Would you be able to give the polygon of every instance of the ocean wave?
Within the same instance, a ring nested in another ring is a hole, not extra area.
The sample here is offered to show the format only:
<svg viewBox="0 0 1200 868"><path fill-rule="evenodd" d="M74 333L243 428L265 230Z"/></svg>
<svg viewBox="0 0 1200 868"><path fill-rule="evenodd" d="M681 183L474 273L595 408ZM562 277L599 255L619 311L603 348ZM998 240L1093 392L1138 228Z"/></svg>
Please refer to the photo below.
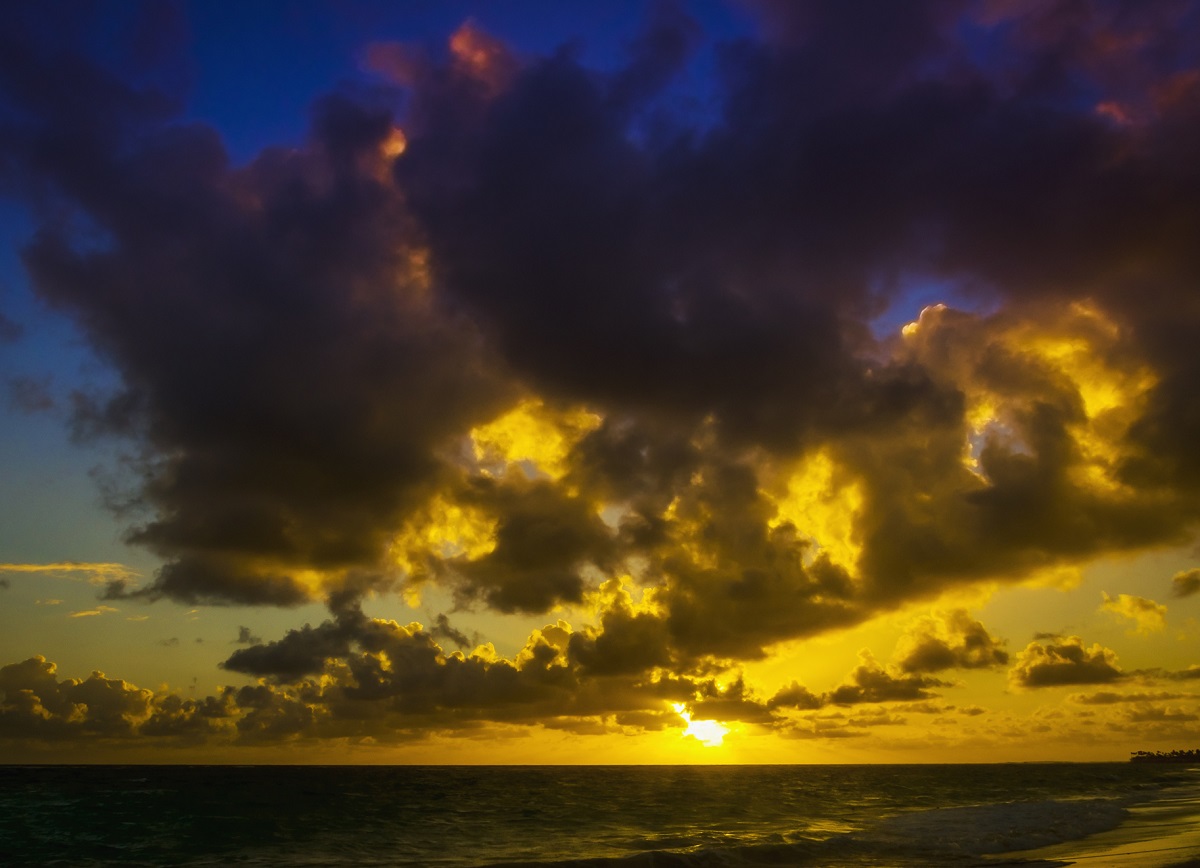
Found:
<svg viewBox="0 0 1200 868"><path fill-rule="evenodd" d="M840 866L891 865L970 865L991 864L988 855L1022 851L1083 838L1119 826L1128 816L1128 798L1046 800L924 809L888 816L869 829L804 840L751 844L697 845L694 840L660 841L661 848L647 849L629 855L539 862L491 862L486 868L593 868L742 868L746 866L803 865Z"/></svg>
<svg viewBox="0 0 1200 868"><path fill-rule="evenodd" d="M1008 854L1075 840L1121 825L1129 810L1144 827L1148 805L1190 821L1200 788L1194 772L1116 764L982 765L976 766L646 768L640 767L118 768L0 769L0 864L240 866L379 866L383 868L659 868L741 868L749 866L989 865Z"/></svg>

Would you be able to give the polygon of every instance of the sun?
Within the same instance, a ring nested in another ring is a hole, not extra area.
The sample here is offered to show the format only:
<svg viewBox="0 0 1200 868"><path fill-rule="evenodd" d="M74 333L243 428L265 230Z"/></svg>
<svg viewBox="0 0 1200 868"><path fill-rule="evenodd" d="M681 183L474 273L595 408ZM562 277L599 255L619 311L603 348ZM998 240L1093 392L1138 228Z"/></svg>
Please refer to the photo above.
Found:
<svg viewBox="0 0 1200 868"><path fill-rule="evenodd" d="M688 725L681 737L693 737L706 747L714 747L721 746L725 735L729 732L728 728L713 720L693 720L684 703L674 703L673 708L684 720Z"/></svg>

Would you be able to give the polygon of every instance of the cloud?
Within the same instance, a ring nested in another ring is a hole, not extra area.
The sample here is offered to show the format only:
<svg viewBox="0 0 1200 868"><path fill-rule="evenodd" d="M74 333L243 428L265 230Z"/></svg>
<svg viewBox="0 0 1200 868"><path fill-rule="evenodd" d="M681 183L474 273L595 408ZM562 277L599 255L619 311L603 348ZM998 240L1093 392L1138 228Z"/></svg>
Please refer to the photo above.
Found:
<svg viewBox="0 0 1200 868"><path fill-rule="evenodd" d="M939 612L917 619L900 639L894 657L895 664L907 673L934 672L952 668L984 668L1002 666L1008 664L1009 656L1000 643L988 633L982 623L970 617L966 610L959 609L946 612Z"/></svg>
<svg viewBox="0 0 1200 868"><path fill-rule="evenodd" d="M600 587L597 598L602 607L601 624L571 634L568 647L570 658L586 673L600 675L631 674L651 671L657 667L667 667L671 664L670 643L667 623L651 608L639 607L621 580L611 580Z"/></svg>
<svg viewBox="0 0 1200 868"><path fill-rule="evenodd" d="M67 315L116 376L114 389L76 394L70 420L77 439L115 438L134 459L123 469L125 538L162 562L145 586L120 565L0 565L0 571L82 574L107 584L106 598L288 607L326 600L331 617L264 643L246 631L225 669L267 681L238 693L245 739L354 731L366 702L402 729L508 714L578 725L592 713L649 714L669 697L751 716L815 703L798 684L770 698L705 694L711 675L766 656L777 643L824 634L976 582L1018 582L1046 568L1180 543L1200 519L1195 305L1200 102L1171 45L1197 43L1197 20L1158 3L1128 12L1139 38L1118 40L1104 14L927 2L862 23L846 3L758 3L763 34L720 48L713 107L701 123L671 111L670 91L700 40L693 22L667 7L650 20L620 69L589 69L577 51L522 55L472 23L450 35L447 53L377 44L365 56L383 80L315 98L307 140L235 164L216 129L184 119L169 71L127 68L28 11L0 36L1 166L36 214L76 214L40 223L21 254L37 297ZM946 684L929 673L1004 665L1008 654L980 623L958 610L919 621L903 639L891 669L867 659L821 703L921 701ZM367 619L357 602L369 594L417 596L434 585L460 607L555 620L514 660L445 652L471 644L445 620L428 628ZM1019 655L1012 677L1021 686L1103 683L1120 677L1111 651L1044 634ZM901 322L916 286L947 286L948 297L886 336L875 333L882 314ZM1153 611L1120 598L1113 609L1153 626Z"/></svg>
<svg viewBox="0 0 1200 868"><path fill-rule="evenodd" d="M1165 618L1167 607L1147 598L1124 594L1120 594L1116 597L1110 597L1105 591L1100 609L1133 621L1138 634L1146 635L1164 630L1166 626Z"/></svg>
<svg viewBox="0 0 1200 868"><path fill-rule="evenodd" d="M1120 693L1104 691L1092 694L1073 694L1068 697L1071 702L1087 705L1108 705L1126 703L1137 703L1158 702L1188 698L1195 698L1192 694L1171 693L1162 691L1154 693Z"/></svg>
<svg viewBox="0 0 1200 868"><path fill-rule="evenodd" d="M1131 723L1169 723L1192 722L1200 720L1200 714L1180 708L1149 705L1136 708L1128 712L1126 716Z"/></svg>
<svg viewBox="0 0 1200 868"><path fill-rule="evenodd" d="M794 680L788 684L782 687L770 698L769 705L772 709L781 708L795 708L805 710L817 709L824 705L823 699Z"/></svg>
<svg viewBox="0 0 1200 868"><path fill-rule="evenodd" d="M0 573L27 574L44 574L55 577L73 578L79 575L92 584L104 584L114 581L126 581L138 575L134 570L117 563L59 562L49 563L0 563Z"/></svg>
<svg viewBox="0 0 1200 868"><path fill-rule="evenodd" d="M238 637L234 640L236 644L253 645L262 645L262 639L253 633L250 627L243 626L238 626Z"/></svg>
<svg viewBox="0 0 1200 868"><path fill-rule="evenodd" d="M901 701L925 700L938 696L929 688L948 687L949 683L923 675L908 673L897 674L888 671L881 666L867 650L860 652L860 663L850 674L846 682L831 692L827 698L828 702L839 705Z"/></svg>
<svg viewBox="0 0 1200 868"><path fill-rule="evenodd" d="M1177 597L1187 597L1200 592L1200 568L1178 572L1172 579L1172 586L1173 594Z"/></svg>
<svg viewBox="0 0 1200 868"><path fill-rule="evenodd" d="M489 646L481 646L470 654L446 653L420 624L402 624L350 614L309 632L295 631L252 657L253 647L234 653L225 668L269 674L272 682L238 691L238 705L248 711L238 724L242 737L255 740L279 736L332 737L357 733L388 740L415 737L423 732L468 730L482 721L531 724L548 723L564 728L593 727L601 716L667 708L667 702L695 698L700 686L690 680L660 677L583 679L565 656L571 631L562 623L535 631L515 659L502 658ZM320 681L300 675L301 670L311 671L319 650L329 651L335 642L345 640L351 646L338 657L326 657ZM307 655L297 648L304 641L315 646Z"/></svg>
<svg viewBox="0 0 1200 868"><path fill-rule="evenodd" d="M471 645L471 640L464 634L451 625L448 618L445 614L439 614L436 619L435 626L429 631L434 637L448 640L460 649L465 649Z"/></svg>
<svg viewBox="0 0 1200 868"><path fill-rule="evenodd" d="M1054 644L1030 643L1018 656L1015 664L1009 673L1010 681L1017 687L1032 688L1087 684L1102 684L1116 682L1125 677L1119 666L1114 652L1097 644L1085 649L1082 639L1076 636L1069 636Z"/></svg>
<svg viewBox="0 0 1200 868"><path fill-rule="evenodd" d="M236 651L220 665L227 670L258 676L271 676L282 681L297 680L306 675L317 675L323 670L327 659L345 656L349 651L353 624L326 621L314 628L306 624L303 628L288 631L284 638L265 644L256 643Z"/></svg>
<svg viewBox="0 0 1200 868"><path fill-rule="evenodd" d="M57 666L39 655L24 661L0 667L0 740L19 745L34 742L62 743L69 741L86 742L100 740L131 743L139 737L169 738L173 741L200 743L225 731L225 721L236 714L230 690L198 701L185 699L173 694L157 694L119 679L110 679L100 672L94 672L86 679L57 678Z"/></svg>
<svg viewBox="0 0 1200 868"><path fill-rule="evenodd" d="M612 534L590 504L540 480L526 483L515 479L497 485L481 479L464 498L465 503L497 516L492 549L474 559L450 567L460 578L460 593L470 599L482 598L491 607L502 612L545 612L555 603L582 603L585 584L580 571L586 566L611 567Z"/></svg>
<svg viewBox="0 0 1200 868"><path fill-rule="evenodd" d="M7 60L8 94L29 112L10 157L78 202L112 237L104 253L81 249L63 228L47 227L24 254L39 294L76 317L123 378L116 394L81 397L74 415L78 434L131 436L147 447L140 494L151 515L128 536L166 561L145 594L199 601L292 605L350 587L387 588L413 574L392 559L397 534L436 501L486 516L485 552L422 551L420 574L501 612L538 612L583 600L589 568L612 575L637 554L651 559L662 583L671 640L684 654L762 655L764 646L858 620L938 588L984 576L1018 578L1053 561L1174 540L1196 512L1189 476L1158 473L1191 453L1166 442L1177 358L1157 349L1158 303L1130 312L1112 281L1122 251L1157 237L1166 287L1186 249L1152 227L1192 217L1188 188L1168 159L1141 160L1104 120L1070 116L1073 99L1017 67L962 66L961 78L929 79L921 72L953 55L953 13L924 6L883 43L850 27L835 6L818 4L800 25L786 12L779 43L741 45L724 63L726 105L708 135L628 136L695 43L694 25L679 15L651 20L624 70L596 76L570 54L521 58L473 24L454 35L447 65L413 54L400 77L393 52L376 49L369 65L401 79L411 96L403 119L370 94L344 90L318 99L308 145L232 167L214 130L165 120L173 96L131 84L82 53L74 59L79 91L24 84L47 80L37 40ZM465 439L530 398L588 410L605 424L566 452L560 478L489 477L459 460ZM1007 304L994 317L932 309L897 343L879 346L863 328L903 272L996 286ZM624 535L598 520L598 497L620 492L631 510ZM1004 33L1017 58L1055 50L1040 29ZM803 489L823 468L848 484L840 501ZM1150 207L1128 181L1141 171L1175 198ZM654 444L636 463L618 464L620 441ZM857 154L879 140L890 145L865 174ZM86 152L102 185L85 186L78 165ZM1170 141L1152 125L1137 132L1148 149ZM1013 203L1048 201L1052 224ZM1108 62L1092 69L1098 89L1115 87ZM1052 100L1063 112L1029 112L1025 97ZM74 148L34 152L35 138L75 142ZM717 499L728 493L754 520L740 520ZM1142 76L1159 73L1149 53L1137 53ZM1115 233L1134 214L1146 234ZM1008 201L994 213L964 202ZM388 145L404 125L403 154ZM1103 190L1101 209L1080 190ZM703 476L677 474L682 459ZM289 314L276 315L285 286Z"/></svg>
<svg viewBox="0 0 1200 868"><path fill-rule="evenodd" d="M291 155L270 151L242 169L231 167L216 132L198 125L159 125L170 96L132 88L82 54L54 67L56 76L77 75L79 88L23 86L27 73L41 77L53 61L32 43L5 53L4 89L37 118L11 141L22 164L54 182L64 197L80 200L113 240L105 253L79 251L64 234L49 230L26 251L25 263L44 298L89 322L89 338L120 373L123 384L114 394L80 396L73 418L79 437L131 435L149 446L140 496L151 507L151 518L129 528L128 538L166 561L146 593L190 601L296 604L351 583L387 583L390 538L443 471L436 454L453 438L496 414L513 389L501 376L504 365L484 351L476 325L430 302L417 228L402 208L401 193L375 177L392 124L387 114L343 96L327 97L315 107L312 146ZM105 180L89 192L76 160L95 160L90 174ZM34 148L30 140L71 142L64 150ZM209 358L201 367L191 364L194 352ZM290 312L281 318L275 307L285 299Z"/></svg>
<svg viewBox="0 0 1200 868"><path fill-rule="evenodd" d="M0 734L7 737L64 738L83 731L102 736L129 736L134 734L136 722L150 713L152 694L120 680L106 679L102 673L95 672L87 679L57 681L55 665L39 656L0 668L0 689L4 694L4 701L0 708Z"/></svg>
<svg viewBox="0 0 1200 868"><path fill-rule="evenodd" d="M1183 680L1200 679L1200 664L1195 664L1184 670L1165 673L1166 677L1175 680Z"/></svg>
<svg viewBox="0 0 1200 868"><path fill-rule="evenodd" d="M72 618L95 617L119 611L119 609L105 605L101 605L91 609L85 610L81 610L69 613L68 617Z"/></svg>

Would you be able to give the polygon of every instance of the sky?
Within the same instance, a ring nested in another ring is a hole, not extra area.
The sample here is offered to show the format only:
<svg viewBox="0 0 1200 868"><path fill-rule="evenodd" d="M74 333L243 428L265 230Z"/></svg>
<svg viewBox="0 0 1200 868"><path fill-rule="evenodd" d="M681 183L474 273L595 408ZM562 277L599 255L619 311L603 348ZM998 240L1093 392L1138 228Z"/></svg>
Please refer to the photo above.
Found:
<svg viewBox="0 0 1200 868"><path fill-rule="evenodd" d="M0 67L0 762L747 763L1124 760L1131 751L1195 747L1200 695L1200 3L1183 0L853 0L558 3L555 2L26 3L5 8Z"/></svg>

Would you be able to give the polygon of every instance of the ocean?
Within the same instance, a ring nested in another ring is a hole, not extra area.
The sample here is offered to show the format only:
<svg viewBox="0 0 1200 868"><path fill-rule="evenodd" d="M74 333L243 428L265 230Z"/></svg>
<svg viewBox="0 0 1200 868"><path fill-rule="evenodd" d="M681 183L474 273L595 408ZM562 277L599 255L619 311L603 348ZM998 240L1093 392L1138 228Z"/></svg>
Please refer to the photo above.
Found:
<svg viewBox="0 0 1200 868"><path fill-rule="evenodd" d="M0 865L361 866L661 866L837 866L1014 864L1000 855L1070 841L1115 828L1158 803L1193 806L1200 800L1200 771L1166 765L1052 763L982 765L505 767L317 766L0 766Z"/></svg>

